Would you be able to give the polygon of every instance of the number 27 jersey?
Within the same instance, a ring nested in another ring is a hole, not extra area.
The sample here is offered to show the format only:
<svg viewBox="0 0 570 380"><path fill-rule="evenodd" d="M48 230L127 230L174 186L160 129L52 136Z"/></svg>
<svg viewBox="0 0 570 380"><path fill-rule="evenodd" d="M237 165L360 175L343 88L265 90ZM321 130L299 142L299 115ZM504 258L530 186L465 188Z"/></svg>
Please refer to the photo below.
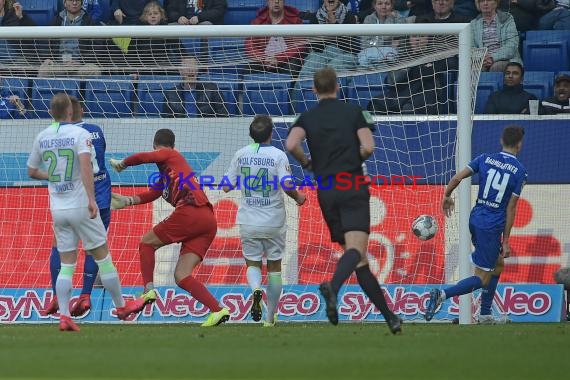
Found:
<svg viewBox="0 0 570 380"><path fill-rule="evenodd" d="M480 226L488 228L499 227L504 226L506 218L506 211L508 203L513 195L520 197L522 189L527 179L527 171L514 155L506 152L500 152L492 154L483 154L477 157L468 164L469 168L475 173L479 173L479 188L476 203L472 211L472 222Z"/></svg>

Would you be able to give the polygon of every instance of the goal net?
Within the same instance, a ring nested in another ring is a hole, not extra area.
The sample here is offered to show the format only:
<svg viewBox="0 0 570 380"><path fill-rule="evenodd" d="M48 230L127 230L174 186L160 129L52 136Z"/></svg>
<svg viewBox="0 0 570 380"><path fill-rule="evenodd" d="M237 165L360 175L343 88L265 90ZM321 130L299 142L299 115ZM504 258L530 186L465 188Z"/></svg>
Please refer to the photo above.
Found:
<svg viewBox="0 0 570 380"><path fill-rule="evenodd" d="M248 288L236 217L241 195L236 191L226 194L217 187L235 151L251 142L247 130L254 114L270 114L275 122L273 145L282 148L295 116L318 103L311 89L313 72L327 65L337 69L340 99L357 104L374 114L376 151L365 163L368 174L373 177L371 234L368 254L372 271L386 288L387 298L396 313L406 319L420 319L430 288L459 280L459 241L458 214L470 212L459 203L455 218L444 219L439 208L444 186L455 172L458 160L458 119L462 120L469 140L473 86L462 87L461 81L477 83L483 52L459 47L459 32L465 25L411 25L281 26L236 26L188 28L175 26L145 27L90 27L2 28L1 96L0 161L1 237L4 259L0 265L0 295L9 311L0 316L2 321L52 321L42 314L52 298L49 269L52 233L46 184L28 179L25 164L35 135L50 124L49 101L55 93L64 92L81 100L85 111L84 120L104 129L108 158L123 158L135 152L152 149L152 137L158 128L170 128L176 133L176 147L185 156L205 186L218 220L218 236L195 273L232 312L232 321L250 322L251 292ZM331 242L317 202L311 175L290 156L293 173L309 200L300 208L287 199L287 242L282 274L285 286L278 311L283 322L325 320L317 286L332 275L342 249ZM141 289L138 253L139 238L173 210L161 198L153 203L112 212L108 238L113 258L120 273L125 295L136 296ZM175 244L156 251L155 284L159 286L160 299L137 316L138 321L200 321L207 311L174 284L173 274L180 247ZM371 306L352 276L339 297L340 320L382 320L381 314ZM157 167L145 164L117 174L109 169L114 191L129 196L147 188ZM92 296L93 309L80 318L85 321L113 321L111 301L97 285ZM422 213L435 216L440 230L432 240L420 241L411 230L412 221ZM79 294L83 261L81 254L74 279L75 295ZM60 54L69 45L75 46L71 54ZM470 52L464 62L459 50ZM443 319L456 316L446 312Z"/></svg>

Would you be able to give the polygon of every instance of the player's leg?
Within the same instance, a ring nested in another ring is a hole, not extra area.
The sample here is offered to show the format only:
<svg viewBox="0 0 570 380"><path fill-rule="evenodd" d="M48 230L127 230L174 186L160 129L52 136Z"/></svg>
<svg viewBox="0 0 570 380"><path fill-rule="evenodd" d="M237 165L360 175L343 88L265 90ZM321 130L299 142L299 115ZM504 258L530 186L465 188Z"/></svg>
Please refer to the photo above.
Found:
<svg viewBox="0 0 570 380"><path fill-rule="evenodd" d="M283 254L286 248L286 240L287 226L273 228L275 232L273 237L263 240L264 247L267 257L267 312L266 320L263 326L274 326L276 322L278 305L281 295L283 286L282 285L281 266Z"/></svg>
<svg viewBox="0 0 570 380"><path fill-rule="evenodd" d="M71 316L80 316L86 313L91 307L91 300L90 298L97 275L98 271L98 267L92 255L86 254L84 262L83 279L83 286L79 298L71 310ZM99 209L99 214L106 231L109 228L111 212L110 208Z"/></svg>
<svg viewBox="0 0 570 380"><path fill-rule="evenodd" d="M84 249L88 254L92 255L99 268L101 281L103 286L111 295L114 304L117 309L117 313L121 319L127 318L119 313L123 311L125 304L122 294L122 288L117 270L113 263L107 244L107 234L101 218L99 217L92 219L88 218L81 223L77 228L78 233L82 241Z"/></svg>
<svg viewBox="0 0 570 380"><path fill-rule="evenodd" d="M470 228L475 249L471 256L471 260L475 266L475 271L474 275L461 280L455 285L448 287L443 290L433 289L430 292L430 296L424 317L427 321L431 320L445 299L451 298L457 296L471 293L478 289L486 287L489 283L493 271L500 253L501 243L500 239L502 230L498 229L491 229L491 230L480 228L471 224Z"/></svg>
<svg viewBox="0 0 570 380"><path fill-rule="evenodd" d="M246 264L246 277L252 292L252 305L250 311L253 320L257 322L261 320L262 316L262 310L261 303L263 294L261 289L262 277L262 255L264 251L263 248L262 240L256 236L258 226L240 225L240 237L242 244L242 251Z"/></svg>
<svg viewBox="0 0 570 380"><path fill-rule="evenodd" d="M56 294L59 300L60 312L60 322L59 327L61 331L79 331L79 329L71 319L69 308L69 303L72 291L72 280L76 265L77 258L77 254L76 250L79 242L79 236L74 230L72 224L76 222L76 216L73 209L71 210L60 210L52 211L55 237L60 255L60 270L55 285Z"/></svg>
<svg viewBox="0 0 570 380"><path fill-rule="evenodd" d="M491 273L490 272L491 276L487 285L482 291L481 298L481 306L479 318L478 322L483 324L488 323L494 324L495 323L504 323L508 320L506 318L498 321L494 318L491 311L492 305L501 273L504 269L504 258L500 255L496 263L495 268Z"/></svg>
<svg viewBox="0 0 570 380"><path fill-rule="evenodd" d="M61 265L60 255L57 246L57 241L54 235L50 256L50 271L51 281L53 292L53 297L50 303L47 308L44 312L44 315L51 315L57 313L59 309L58 301L56 291L56 283L58 275L60 271Z"/></svg>

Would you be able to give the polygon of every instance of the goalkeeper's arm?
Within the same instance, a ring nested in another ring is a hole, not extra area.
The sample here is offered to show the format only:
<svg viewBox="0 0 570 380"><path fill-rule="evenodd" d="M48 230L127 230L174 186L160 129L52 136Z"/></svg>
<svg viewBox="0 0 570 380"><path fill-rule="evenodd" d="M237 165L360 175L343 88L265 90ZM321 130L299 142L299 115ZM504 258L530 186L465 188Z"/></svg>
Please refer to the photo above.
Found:
<svg viewBox="0 0 570 380"><path fill-rule="evenodd" d="M111 200L111 209L114 210L118 210L128 206L137 205L135 204L140 204L140 198L137 196L124 196L116 193L112 193Z"/></svg>

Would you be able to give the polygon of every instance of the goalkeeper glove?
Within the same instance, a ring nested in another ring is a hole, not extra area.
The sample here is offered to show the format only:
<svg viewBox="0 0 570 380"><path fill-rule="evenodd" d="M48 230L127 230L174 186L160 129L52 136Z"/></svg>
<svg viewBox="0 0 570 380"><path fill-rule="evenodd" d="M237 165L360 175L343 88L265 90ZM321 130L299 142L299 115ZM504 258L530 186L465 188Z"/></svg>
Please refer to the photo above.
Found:
<svg viewBox="0 0 570 380"><path fill-rule="evenodd" d="M109 161L111 166L115 171L119 173L126 168L126 166L123 161L124 160L119 160L111 158Z"/></svg>
<svg viewBox="0 0 570 380"><path fill-rule="evenodd" d="M134 204L134 200L133 197L125 196L119 195L121 194L112 193L111 202L111 209L114 210L118 210L123 208L127 206L130 206Z"/></svg>

